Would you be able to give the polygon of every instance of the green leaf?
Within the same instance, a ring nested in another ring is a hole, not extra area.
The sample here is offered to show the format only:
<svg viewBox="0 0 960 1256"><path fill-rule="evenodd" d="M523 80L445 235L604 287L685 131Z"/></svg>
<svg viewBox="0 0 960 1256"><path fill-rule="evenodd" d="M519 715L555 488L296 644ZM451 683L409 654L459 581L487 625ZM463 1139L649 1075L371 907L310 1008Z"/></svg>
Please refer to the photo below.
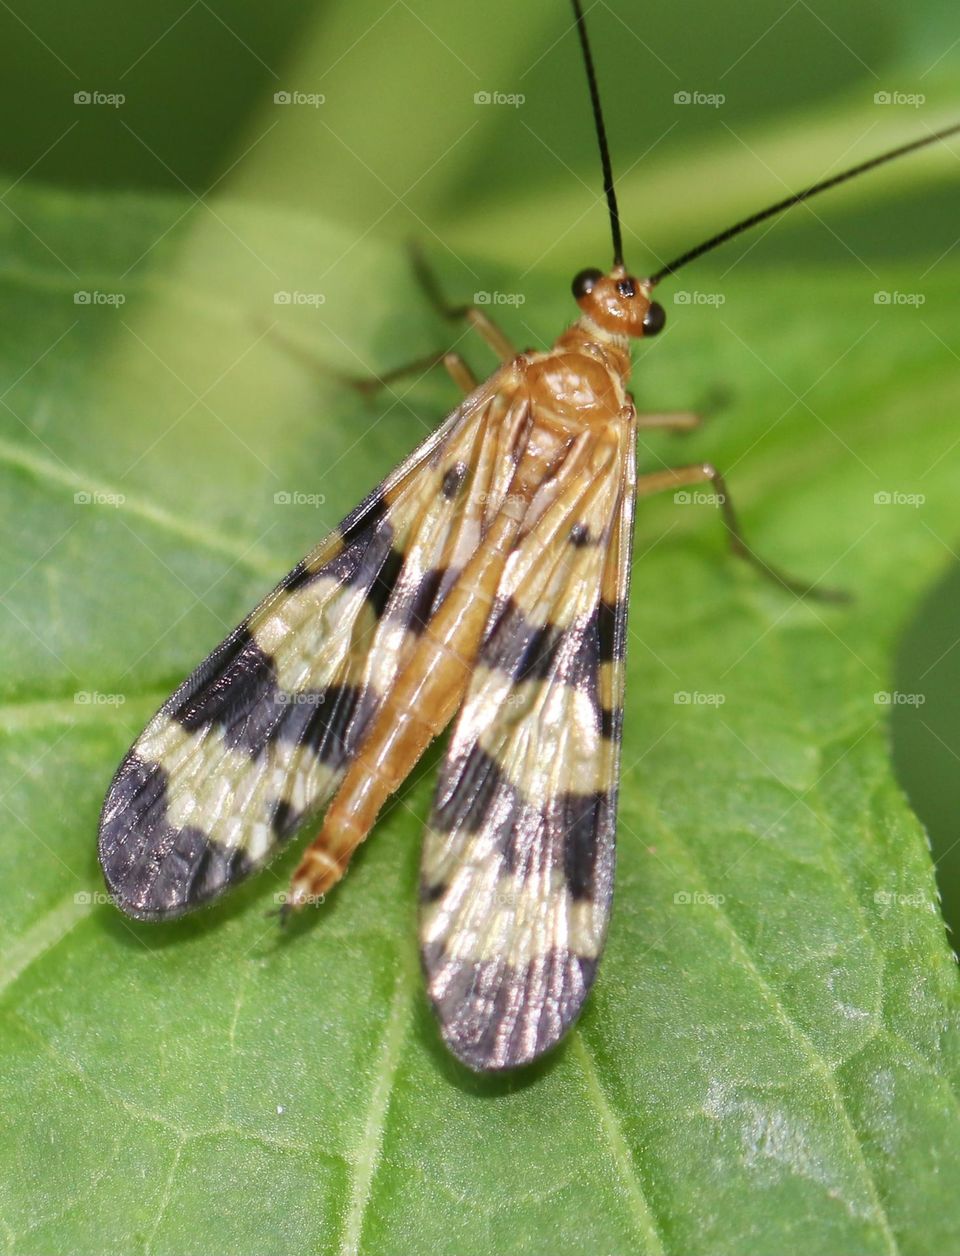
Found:
<svg viewBox="0 0 960 1256"><path fill-rule="evenodd" d="M921 593L951 559L960 407L954 315L960 264L949 259L919 283L910 263L701 268L667 294L670 330L638 355L637 398L649 409L692 405L721 388L729 400L697 435L644 440L643 468L710 458L724 469L752 540L771 561L854 593L847 607L797 602L727 556L714 506L650 499L638 513L617 895L607 955L584 1019L554 1056L516 1077L476 1079L445 1054L424 1003L415 940L416 857L437 755L389 810L331 902L283 936L265 913L288 878L294 853L216 909L173 925L134 925L101 900L94 844L99 803L121 754L174 683L454 403L451 387L434 377L402 385L367 404L263 334L275 320L298 346L343 370L383 369L433 349L446 333L425 310L400 251L316 219L219 202L214 213L185 201L40 192L20 185L0 226L3 405L0 413L2 708L2 1076L0 1217L11 1252L343 1251L700 1253L803 1252L924 1253L957 1245L957 985L924 836L893 780L885 734L892 644ZM560 263L531 272L504 320L519 340L549 340L572 314ZM516 292L516 271L472 259L490 291ZM925 305L874 304L874 292L921 288ZM275 306L276 291L323 294L323 304ZM77 291L122 294L125 304L74 304ZM670 301L675 291L722 295L723 305ZM447 268L452 290L470 294L469 279ZM277 505L275 494L302 494L314 504Z"/></svg>

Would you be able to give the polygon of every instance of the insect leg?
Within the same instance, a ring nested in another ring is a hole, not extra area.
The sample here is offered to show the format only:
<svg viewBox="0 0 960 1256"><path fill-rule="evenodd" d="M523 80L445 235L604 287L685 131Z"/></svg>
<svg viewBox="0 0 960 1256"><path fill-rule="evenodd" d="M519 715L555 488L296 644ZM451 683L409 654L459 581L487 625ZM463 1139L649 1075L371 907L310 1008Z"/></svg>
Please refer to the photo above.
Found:
<svg viewBox="0 0 960 1256"><path fill-rule="evenodd" d="M712 485L733 553L748 562L763 576L798 596L827 601L840 602L849 600L849 595L842 591L820 587L791 577L762 559L746 540L722 475L711 463L698 463L676 468L670 468L637 477L637 495L647 496L663 491L708 483Z"/></svg>
<svg viewBox="0 0 960 1256"><path fill-rule="evenodd" d="M684 432L698 428L727 406L729 398L722 389L711 389L695 410L672 411L655 413L639 414L636 420L637 429L661 429Z"/></svg>
<svg viewBox="0 0 960 1256"><path fill-rule="evenodd" d="M330 365L275 327L267 329L271 340L311 371L349 387L364 395L372 395L403 377L425 373L434 367L442 364L462 391L467 394L477 386L477 381L459 354L452 351L442 350L420 357L378 374L358 375L342 371Z"/></svg>
<svg viewBox="0 0 960 1256"><path fill-rule="evenodd" d="M506 363L512 361L517 355L516 348L509 339L484 312L472 305L467 308L465 316L468 322L479 334L497 355L501 362Z"/></svg>
<svg viewBox="0 0 960 1256"><path fill-rule="evenodd" d="M471 304L454 305L448 302L440 286L436 275L416 243L412 243L410 247L412 265L417 280L429 302L441 317L450 320L465 319L478 333L503 362L512 361L517 355L516 348L485 312Z"/></svg>
<svg viewBox="0 0 960 1256"><path fill-rule="evenodd" d="M466 396L477 387L478 382L469 366L458 353L451 351L443 355L443 364L453 380Z"/></svg>
<svg viewBox="0 0 960 1256"><path fill-rule="evenodd" d="M365 377L345 377L346 382L365 395L369 395L405 376L424 373L438 365L442 365L463 393L467 395L477 387L477 380L470 368L460 354L452 351L443 351L422 357L401 365L379 375L372 375Z"/></svg>
<svg viewBox="0 0 960 1256"><path fill-rule="evenodd" d="M684 432L698 428L727 406L729 398L722 389L714 389L709 391L695 410L672 411L656 413L638 414L636 423L637 429L661 429Z"/></svg>
<svg viewBox="0 0 960 1256"><path fill-rule="evenodd" d="M704 420L700 414L690 411L680 411L638 415L636 419L637 429L664 429L678 431L688 431L699 427Z"/></svg>

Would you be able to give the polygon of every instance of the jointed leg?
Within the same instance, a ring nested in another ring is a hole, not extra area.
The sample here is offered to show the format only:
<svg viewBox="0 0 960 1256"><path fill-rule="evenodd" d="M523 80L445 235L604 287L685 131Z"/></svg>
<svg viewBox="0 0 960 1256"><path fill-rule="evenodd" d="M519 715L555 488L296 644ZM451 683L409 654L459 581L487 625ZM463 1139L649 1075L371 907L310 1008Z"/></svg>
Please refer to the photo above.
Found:
<svg viewBox="0 0 960 1256"><path fill-rule="evenodd" d="M700 427L703 423L726 405L728 400L726 394L719 390L713 390L705 398L697 410L672 411L656 413L643 413L638 415L636 421L638 430L663 429L681 432L690 431Z"/></svg>
<svg viewBox="0 0 960 1256"><path fill-rule="evenodd" d="M472 326L503 362L510 362L516 355L516 349L505 335L485 313L473 304L452 305L446 299L440 287L436 275L426 260L419 246L414 242L410 247L412 264L416 278L430 303L441 317L451 321L464 319Z"/></svg>
<svg viewBox="0 0 960 1256"><path fill-rule="evenodd" d="M441 362L465 396L477 386L477 381L460 355L451 351L443 351L421 357L378 375L358 376L327 365L273 325L266 331L273 340L310 369L350 387L364 395L369 395L405 376L425 372ZM502 362L510 362L516 355L516 348L483 311L472 305L453 306L446 302L435 276L419 249L414 245L411 249L415 274L428 299L440 315L449 320L466 320L493 350Z"/></svg>
<svg viewBox="0 0 960 1256"><path fill-rule="evenodd" d="M466 308L465 317L468 322L494 352L502 363L511 362L517 355L517 349L508 338L485 313L475 306L471 305Z"/></svg>
<svg viewBox="0 0 960 1256"><path fill-rule="evenodd" d="M465 395L469 395L478 385L478 382L470 367L458 353L451 351L443 355L443 364L453 380Z"/></svg>
<svg viewBox="0 0 960 1256"><path fill-rule="evenodd" d="M450 348L445 352L427 354L427 358L418 358L385 372L381 376L353 377L347 381L364 394L375 393L397 379L427 372L433 367L443 367L452 380L465 396L476 388L476 376L460 356Z"/></svg>
<svg viewBox="0 0 960 1256"><path fill-rule="evenodd" d="M659 492L707 483L713 487L733 553L748 562L764 576L798 596L805 596L827 601L848 601L848 595L842 591L822 588L794 579L762 559L746 541L722 475L711 463L699 463L677 468L671 468L637 477L637 495L651 495Z"/></svg>
<svg viewBox="0 0 960 1256"><path fill-rule="evenodd" d="M362 378L355 377L350 380L352 386L365 394L372 394L396 380L408 375L423 373L435 366L442 365L462 392L467 395L477 387L477 381L470 368L460 354L454 351L442 351L391 369L380 376L373 376Z"/></svg>
<svg viewBox="0 0 960 1256"><path fill-rule="evenodd" d="M636 424L638 430L661 429L680 431L687 431L694 430L702 424L702 417L697 413L690 411L679 411L637 415Z"/></svg>
<svg viewBox="0 0 960 1256"><path fill-rule="evenodd" d="M371 395L405 376L421 374L438 365L443 365L457 385L466 395L478 385L470 369L460 355L453 351L441 351L423 356L379 374L357 375L345 372L326 363L275 327L270 327L269 332L271 339L310 370L354 389L364 395Z"/></svg>
<svg viewBox="0 0 960 1256"><path fill-rule="evenodd" d="M393 368L379 375L361 376L343 376L344 380L364 395L371 395L398 380L408 376L422 374L439 365L443 365L458 387L467 395L476 387L476 381L470 369L460 355L453 351L441 351L414 360Z"/></svg>

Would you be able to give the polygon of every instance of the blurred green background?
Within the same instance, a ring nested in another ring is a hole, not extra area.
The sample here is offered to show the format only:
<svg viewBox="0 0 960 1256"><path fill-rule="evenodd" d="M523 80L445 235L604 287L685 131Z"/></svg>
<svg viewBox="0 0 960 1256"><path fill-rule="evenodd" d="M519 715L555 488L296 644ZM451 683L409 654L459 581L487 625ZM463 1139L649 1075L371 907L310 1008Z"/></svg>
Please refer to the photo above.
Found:
<svg viewBox="0 0 960 1256"><path fill-rule="evenodd" d="M223 196L320 215L353 238L417 236L431 248L452 287L465 295L499 277L515 288L560 281L584 264L604 263L608 250L605 220L595 198L598 174L584 84L566 3L496 0L472 8L435 0L323 3L155 0L139 6L91 0L83 5L0 5L0 178L71 189L118 189L149 196L190 193L199 219ZM590 15L627 228L628 257L639 270L798 185L960 115L957 6L947 0L841 0L823 8L802 1L757 0L749 5L701 0L676 6L615 1L593 5ZM885 261L913 264L919 278L956 244L959 192L954 168L923 156L852 186L732 248L697 274L701 287L743 258L750 267L789 262L862 266L865 295L882 286ZM948 919L960 920L960 716L960 570L953 568L915 613L897 664L897 689L926 698L892 711L897 771L933 838ZM532 302L507 316L520 338L550 338ZM676 104L678 91L725 97L720 107ZM328 267L347 288L352 283L349 246ZM522 106L475 103L482 92L523 95ZM325 97L322 104L276 104L277 92ZM360 286L352 317L361 322L376 293ZM877 92L894 94L903 103L877 104Z"/></svg>
<svg viewBox="0 0 960 1256"><path fill-rule="evenodd" d="M543 250L545 224L528 220L500 250L495 227L523 220L524 201L540 202L545 188L553 189L563 241L554 246L566 258L606 246L602 219L588 210L580 180L596 181L596 159L581 67L564 0L532 0L523 6L492 0L476 13L435 0L301 4L169 0L136 8L96 0L79 10L60 4L0 8L3 68L0 104L8 124L0 141L2 168L9 175L68 186L206 193L214 186L310 211L361 230L444 232L523 259ZM679 241L715 225L753 184L798 166L814 176L894 139L921 131L955 111L956 8L931 0L906 8L889 0L843 0L821 13L804 1L760 0L749 6L692 2L682 8L604 1L589 8L627 221L635 240L651 224L672 224ZM933 192L902 173L878 177L829 209L835 234L859 205L857 252L867 260L887 254L932 259L938 242L947 243L956 206L948 183ZM752 261L829 255L833 233L826 227L801 244L806 216L772 232ZM716 178L682 202L650 207L686 155L715 162ZM273 108L277 91L323 94L323 107ZM474 92L523 93L523 107L474 105ZM675 105L675 93L723 94L722 107ZM885 221L873 205L899 183L911 186ZM122 106L75 104L77 93L123 94ZM876 91L924 97L922 104L873 105ZM759 143L779 135L776 151Z"/></svg>

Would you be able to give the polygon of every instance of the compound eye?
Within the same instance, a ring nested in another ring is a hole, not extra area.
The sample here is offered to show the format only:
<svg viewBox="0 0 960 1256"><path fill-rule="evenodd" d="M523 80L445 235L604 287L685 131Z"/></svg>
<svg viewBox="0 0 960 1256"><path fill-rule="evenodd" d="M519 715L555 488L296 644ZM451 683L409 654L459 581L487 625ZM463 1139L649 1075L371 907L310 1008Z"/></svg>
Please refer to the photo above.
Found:
<svg viewBox="0 0 960 1256"><path fill-rule="evenodd" d="M589 294L599 280L603 278L603 272L595 268L587 268L579 272L574 278L571 285L574 298L578 301Z"/></svg>
<svg viewBox="0 0 960 1256"><path fill-rule="evenodd" d="M644 337L656 335L662 330L666 322L666 313L662 305L656 302L651 302L642 323Z"/></svg>

